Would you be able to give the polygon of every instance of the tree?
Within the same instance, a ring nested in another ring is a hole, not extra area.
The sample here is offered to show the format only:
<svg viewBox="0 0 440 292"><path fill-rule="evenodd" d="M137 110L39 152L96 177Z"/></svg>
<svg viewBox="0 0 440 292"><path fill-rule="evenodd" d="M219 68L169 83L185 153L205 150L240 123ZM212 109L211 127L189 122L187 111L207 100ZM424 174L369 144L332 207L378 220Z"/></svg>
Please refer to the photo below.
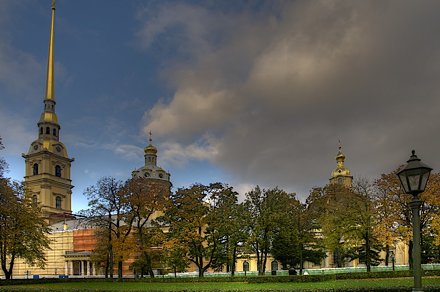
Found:
<svg viewBox="0 0 440 292"><path fill-rule="evenodd" d="M361 245L353 249L352 259L358 259L367 266L367 272L371 272L371 265L375 266L379 265L381 261L380 256L380 252L383 248L378 239L378 233L375 228L378 222L378 216L372 199L373 195L373 185L365 179L361 179L356 181L353 189L356 200L354 216L353 220L355 224L354 233L354 237L359 239L363 242Z"/></svg>
<svg viewBox="0 0 440 292"><path fill-rule="evenodd" d="M134 219L128 199L128 194L127 190L122 182L112 177L104 177L98 180L97 184L86 189L85 194L89 200L89 209L87 213L90 217L92 222L99 228L101 228L101 232L106 235L107 240L98 242L98 244L103 244L107 247L105 269L105 276L113 278L114 263L116 258L118 273L118 279L122 281L122 273L123 261L131 255L133 251L133 243L129 237L132 229ZM103 249L97 246L98 251Z"/></svg>
<svg viewBox="0 0 440 292"><path fill-rule="evenodd" d="M284 224L280 225L273 241L272 255L282 263L284 269L291 267L295 267L299 266L300 274L302 274L305 262L310 262L319 264L326 255L322 244L322 240L317 231L319 228L315 215L308 202L303 204L293 197L290 201L290 207L284 218Z"/></svg>
<svg viewBox="0 0 440 292"><path fill-rule="evenodd" d="M354 243L345 239L353 225L350 219L350 212L354 212L351 205L352 200L351 199L352 195L350 190L344 186L339 184L330 184L323 188L314 188L309 196L307 200L312 213L316 214L316 219L321 231L324 245L326 249L332 251L334 264L338 267L343 267L346 261L350 259L349 249Z"/></svg>
<svg viewBox="0 0 440 292"><path fill-rule="evenodd" d="M247 228L248 218L244 204L238 204L238 193L234 191L232 187L220 183L210 184L210 196L209 200L210 206L210 211L207 219L210 224L209 230L216 230L217 236L219 240L219 246L216 252L216 260L212 263L212 268L217 269L221 269L226 265L226 272L230 272L232 277L235 274L237 257L238 252L244 247L244 243L247 237Z"/></svg>
<svg viewBox="0 0 440 292"><path fill-rule="evenodd" d="M408 256L410 263L410 267L412 267L412 219L412 213L408 203L413 199L411 195L404 193L396 174L398 169L388 174L382 174L380 179L375 182L376 187L392 208L391 215L394 223L393 230L397 238L408 242L409 247ZM436 222L440 212L440 199L438 194L440 193L440 173L432 173L429 180L425 191L419 195L423 203L421 210L421 223L422 241L428 237L430 232L438 233ZM430 251L422 250L422 254L426 254ZM422 247L427 247L426 243L422 242ZM426 257L422 257L422 260L426 260Z"/></svg>
<svg viewBox="0 0 440 292"><path fill-rule="evenodd" d="M4 158L0 156L0 178L4 178L3 177L7 169L7 164ZM2 142L2 138L0 135L0 150L3 150L4 148L4 146Z"/></svg>
<svg viewBox="0 0 440 292"><path fill-rule="evenodd" d="M159 258L160 249L155 248L162 244L163 238L162 230L155 222L156 217L163 211L170 192L169 185L159 181L142 178L133 178L127 182L127 190L129 194L128 201L134 220L135 234L137 238L137 250L141 253L133 266L138 270L143 277L144 272L148 272L150 277L154 277L153 268L153 258Z"/></svg>
<svg viewBox="0 0 440 292"><path fill-rule="evenodd" d="M37 206L33 205L30 199L26 198L23 185L4 178L0 178L0 260L2 269L6 279L11 279L14 265L16 259L20 258L30 265L36 265L43 268L45 264L45 256L44 251L49 249L49 240L47 236L49 231L47 224L42 218L40 210Z"/></svg>
<svg viewBox="0 0 440 292"><path fill-rule="evenodd" d="M371 271L371 265L377 265L379 260L379 254L381 247L376 239L374 229L376 218L371 198L372 194L372 186L365 180L356 181L354 188L348 188L340 184L330 184L323 188L315 188L309 198L313 208L318 216L318 221L322 231L324 242L327 248L333 251L334 263L339 267L344 266L345 262L357 259L365 263L367 267L367 271Z"/></svg>
<svg viewBox="0 0 440 292"><path fill-rule="evenodd" d="M163 253L167 267L171 267L175 277L177 277L177 272L184 272L189 264L189 260L187 257L188 251L187 246L183 245L176 239L171 239L164 247Z"/></svg>
<svg viewBox="0 0 440 292"><path fill-rule="evenodd" d="M228 196L227 193L231 194L231 189L226 185L219 183L213 183L208 186L198 184L194 185L189 188L182 188L172 194L167 206L163 220L164 224L169 227L168 238L168 246L171 246L170 242L178 242L177 246L186 252L186 256L190 262L194 263L197 267L199 272L199 277L203 277L204 273L208 268L217 267L224 263L224 253L221 252L222 241L224 238L222 231L224 227L230 221L221 221L216 215L220 214L219 207L224 196Z"/></svg>
<svg viewBox="0 0 440 292"><path fill-rule="evenodd" d="M277 188L266 190L261 190L258 186L246 194L245 204L249 215L249 235L248 244L256 255L257 259L257 267L259 275L264 275L266 268L267 258L271 251L275 236L279 229L284 224L285 216L289 211L290 205L290 201L294 196L293 194L289 194L284 191Z"/></svg>

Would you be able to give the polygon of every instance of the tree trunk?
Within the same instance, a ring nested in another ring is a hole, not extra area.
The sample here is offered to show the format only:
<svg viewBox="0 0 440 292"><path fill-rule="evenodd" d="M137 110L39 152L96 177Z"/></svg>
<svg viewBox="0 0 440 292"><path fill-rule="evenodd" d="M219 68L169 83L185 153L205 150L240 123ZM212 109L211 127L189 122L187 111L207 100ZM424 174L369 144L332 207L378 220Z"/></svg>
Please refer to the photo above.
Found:
<svg viewBox="0 0 440 292"><path fill-rule="evenodd" d="M368 234L367 233L366 240L365 250L366 264L367 272L370 272L371 270L371 263L370 246L370 239Z"/></svg>
<svg viewBox="0 0 440 292"><path fill-rule="evenodd" d="M105 278L107 279L109 276L109 255L108 252L106 256L105 271Z"/></svg>
<svg viewBox="0 0 440 292"><path fill-rule="evenodd" d="M303 263L304 265L303 256L303 247L301 244L300 249L300 273L298 274L303 275Z"/></svg>
<svg viewBox="0 0 440 292"><path fill-rule="evenodd" d="M118 280L121 281L122 281L123 275L123 270L122 272L123 267L123 263L121 259L119 259L118 262Z"/></svg>
<svg viewBox="0 0 440 292"><path fill-rule="evenodd" d="M236 257L237 247L235 246L234 245L232 257L231 270L231 276L233 277L235 275L236 265Z"/></svg>
<svg viewBox="0 0 440 292"><path fill-rule="evenodd" d="M262 275L265 275L267 260L267 250L265 250L263 254L262 269Z"/></svg>
<svg viewBox="0 0 440 292"><path fill-rule="evenodd" d="M388 266L389 264L390 248L388 244L387 244L385 248L386 255L385 256L385 266Z"/></svg>

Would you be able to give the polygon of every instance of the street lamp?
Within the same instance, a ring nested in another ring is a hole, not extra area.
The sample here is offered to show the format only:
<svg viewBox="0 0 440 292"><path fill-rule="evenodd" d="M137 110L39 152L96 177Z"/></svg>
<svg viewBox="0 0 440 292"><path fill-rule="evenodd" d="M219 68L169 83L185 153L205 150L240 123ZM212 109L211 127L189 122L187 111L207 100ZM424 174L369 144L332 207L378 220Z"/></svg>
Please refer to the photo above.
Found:
<svg viewBox="0 0 440 292"><path fill-rule="evenodd" d="M432 168L426 165L415 155L415 151L413 149L412 154L405 167L397 173L400 181L406 193L413 195L413 199L409 204L412 210L413 244L412 258L413 258L414 286L413 291L422 291L421 265L420 226L420 208L423 202L419 199L418 195L424 191Z"/></svg>

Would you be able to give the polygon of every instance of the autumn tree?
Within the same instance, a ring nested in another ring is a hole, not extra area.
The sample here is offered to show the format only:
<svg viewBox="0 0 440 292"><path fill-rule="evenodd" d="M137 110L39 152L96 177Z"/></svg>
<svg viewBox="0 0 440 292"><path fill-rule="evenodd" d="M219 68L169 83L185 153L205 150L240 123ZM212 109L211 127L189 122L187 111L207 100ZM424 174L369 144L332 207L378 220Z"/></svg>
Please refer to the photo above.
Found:
<svg viewBox="0 0 440 292"><path fill-rule="evenodd" d="M392 234L396 238L407 242L409 246L408 257L410 261L410 267L412 267L412 250L413 246L412 241L412 214L409 202L413 199L412 195L406 194L401 187L400 182L396 174L398 169L388 174L383 174L375 183L378 192L383 196L383 200L387 202L392 208L389 213L390 218L394 223L392 229ZM440 193L440 173L432 173L424 192L419 195L423 203L421 210L421 217L422 247L426 248L421 253L426 254L430 253L426 249L429 245L423 242L427 237L431 237L438 232L436 225L440 211L440 198L438 194ZM426 262L426 257L422 257L422 261ZM433 244L436 241L432 240Z"/></svg>
<svg viewBox="0 0 440 292"><path fill-rule="evenodd" d="M86 189L85 194L89 200L89 207L88 214L94 224L101 229L102 233L106 234L106 240L98 242L98 244L103 244L107 247L105 267L105 276L113 278L114 263L117 262L118 279L122 280L122 269L124 259L128 258L133 251L133 244L129 236L132 229L134 218L128 199L128 192L124 183L112 177L104 177L98 180L97 184Z"/></svg>
<svg viewBox="0 0 440 292"><path fill-rule="evenodd" d="M152 277L154 277L153 268L153 260L160 258L160 251L157 247L162 245L163 237L162 231L159 226L155 224L155 220L164 209L168 197L170 192L170 186L164 182L142 178L133 178L127 182L127 190L129 194L128 202L134 219L135 236L137 237L137 250L140 254L133 266L140 272L142 277L146 271Z"/></svg>
<svg viewBox="0 0 440 292"><path fill-rule="evenodd" d="M187 256L188 252L188 247L184 244L183 244L178 240L172 237L163 248L163 252L164 260L167 266L167 267L171 268L172 272L173 272L175 277L177 277L177 272L184 272L189 264L189 260Z"/></svg>
<svg viewBox="0 0 440 292"><path fill-rule="evenodd" d="M18 258L23 259L28 265L36 265L42 268L45 266L45 250L49 249L49 240L47 236L49 231L47 223L42 218L40 209L31 202L25 195L23 185L4 178L0 178L0 260L2 269L6 279L11 279L15 260Z"/></svg>

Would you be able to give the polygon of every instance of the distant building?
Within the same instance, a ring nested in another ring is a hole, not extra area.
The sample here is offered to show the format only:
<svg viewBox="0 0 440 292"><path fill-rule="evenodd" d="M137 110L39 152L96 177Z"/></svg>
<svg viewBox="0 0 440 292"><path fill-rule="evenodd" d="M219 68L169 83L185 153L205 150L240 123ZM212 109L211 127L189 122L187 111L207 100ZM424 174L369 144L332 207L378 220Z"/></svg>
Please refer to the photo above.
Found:
<svg viewBox="0 0 440 292"><path fill-rule="evenodd" d="M331 174L331 178L329 180L331 184L335 184L336 183L344 185L346 187L351 188L352 186L353 176L351 176L350 169L346 168L344 163L346 158L342 151L342 147L340 145L339 148L336 158L337 165L335 169Z"/></svg>
<svg viewBox="0 0 440 292"><path fill-rule="evenodd" d="M145 165L142 167L133 171L131 176L134 178L144 178L154 180L157 182L168 184L171 188L170 174L162 168L157 165L157 154L158 150L152 143L151 133L150 131L149 145L144 148L144 155Z"/></svg>

